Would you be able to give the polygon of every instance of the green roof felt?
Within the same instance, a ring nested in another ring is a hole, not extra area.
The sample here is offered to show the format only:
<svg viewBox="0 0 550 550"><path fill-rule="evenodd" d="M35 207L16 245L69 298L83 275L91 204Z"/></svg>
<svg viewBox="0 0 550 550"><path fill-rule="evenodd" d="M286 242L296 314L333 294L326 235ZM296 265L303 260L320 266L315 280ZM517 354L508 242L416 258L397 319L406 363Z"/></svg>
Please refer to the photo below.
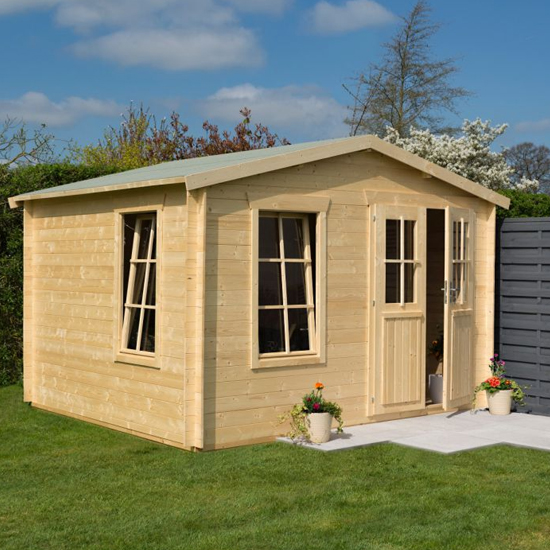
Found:
<svg viewBox="0 0 550 550"><path fill-rule="evenodd" d="M75 191L102 187L117 186L122 184L182 177L193 175L249 162L300 151L345 140L350 138L335 139L311 142L226 154L166 162L155 165L108 175L27 193L13 198L16 200L20 197L30 197L37 194L44 195L67 191Z"/></svg>

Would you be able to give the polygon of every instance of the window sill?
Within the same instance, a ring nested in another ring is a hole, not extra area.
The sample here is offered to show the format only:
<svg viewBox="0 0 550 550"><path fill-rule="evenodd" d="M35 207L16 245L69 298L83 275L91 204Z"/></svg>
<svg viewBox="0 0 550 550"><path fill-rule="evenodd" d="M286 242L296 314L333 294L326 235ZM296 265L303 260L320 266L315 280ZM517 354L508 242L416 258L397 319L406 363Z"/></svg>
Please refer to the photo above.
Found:
<svg viewBox="0 0 550 550"><path fill-rule="evenodd" d="M268 368L289 367L296 367L317 364L321 364L325 362L323 358L318 354L313 355L301 355L278 357L257 358L253 363L252 368L254 370L260 370Z"/></svg>
<svg viewBox="0 0 550 550"><path fill-rule="evenodd" d="M115 357L115 363L119 363L158 369L157 362L155 357L148 357L131 354L117 353Z"/></svg>

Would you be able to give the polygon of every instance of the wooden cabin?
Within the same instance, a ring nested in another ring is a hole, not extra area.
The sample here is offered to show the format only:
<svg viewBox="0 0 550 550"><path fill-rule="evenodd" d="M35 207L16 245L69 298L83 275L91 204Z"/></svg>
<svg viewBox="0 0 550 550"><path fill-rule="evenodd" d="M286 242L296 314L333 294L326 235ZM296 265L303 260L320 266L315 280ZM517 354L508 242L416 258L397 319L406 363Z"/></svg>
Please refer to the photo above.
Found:
<svg viewBox="0 0 550 550"><path fill-rule="evenodd" d="M186 449L212 449L269 441L286 430L276 420L319 381L326 385L325 396L341 404L347 426L470 406L474 385L486 376L493 345L494 263L496 206L508 207L509 199L370 135L171 162L10 198L11 207L23 206L25 223L24 330L24 399L40 408ZM430 404L426 390L427 375L438 367L426 348L442 331L444 335L443 404Z"/></svg>

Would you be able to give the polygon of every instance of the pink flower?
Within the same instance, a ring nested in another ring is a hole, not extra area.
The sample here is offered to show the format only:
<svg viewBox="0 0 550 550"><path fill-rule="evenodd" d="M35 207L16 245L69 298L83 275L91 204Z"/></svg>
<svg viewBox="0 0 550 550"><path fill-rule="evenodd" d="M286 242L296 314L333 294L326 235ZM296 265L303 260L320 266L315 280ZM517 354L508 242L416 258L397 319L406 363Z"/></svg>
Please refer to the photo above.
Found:
<svg viewBox="0 0 550 550"><path fill-rule="evenodd" d="M320 407L319 403L315 403L313 406L313 408L314 410L318 410Z"/></svg>

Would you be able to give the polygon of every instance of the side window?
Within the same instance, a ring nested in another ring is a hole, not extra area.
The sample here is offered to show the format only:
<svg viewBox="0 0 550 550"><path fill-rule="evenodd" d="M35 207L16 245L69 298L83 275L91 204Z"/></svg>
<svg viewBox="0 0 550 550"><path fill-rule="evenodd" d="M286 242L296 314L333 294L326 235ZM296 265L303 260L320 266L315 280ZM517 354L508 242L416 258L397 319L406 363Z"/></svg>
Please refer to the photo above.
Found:
<svg viewBox="0 0 550 550"><path fill-rule="evenodd" d="M415 302L415 270L417 261L416 256L416 220L399 219L387 219L385 230L386 243L385 262L385 291L386 303L395 303L402 304Z"/></svg>
<svg viewBox="0 0 550 550"><path fill-rule="evenodd" d="M127 214L123 216L123 283L121 351L148 356L154 356L155 351L156 303L156 259L157 222L155 212L144 214Z"/></svg>
<svg viewBox="0 0 550 550"><path fill-rule="evenodd" d="M316 215L285 213L259 212L258 258L258 341L260 355L302 355L316 352L316 327L315 264L316 252L315 231Z"/></svg>

